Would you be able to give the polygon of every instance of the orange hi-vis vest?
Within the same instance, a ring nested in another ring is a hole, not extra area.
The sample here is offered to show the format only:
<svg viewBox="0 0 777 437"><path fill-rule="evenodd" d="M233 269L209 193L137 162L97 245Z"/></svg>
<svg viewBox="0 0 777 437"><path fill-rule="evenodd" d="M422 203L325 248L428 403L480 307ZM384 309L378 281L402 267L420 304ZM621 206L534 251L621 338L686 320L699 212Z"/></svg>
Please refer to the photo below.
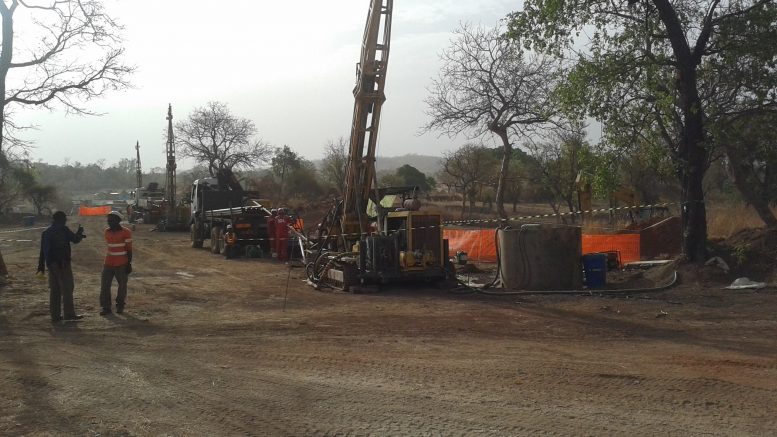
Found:
<svg viewBox="0 0 777 437"><path fill-rule="evenodd" d="M110 228L106 229L104 235L107 246L107 251L104 263L105 266L116 267L128 264L128 260L127 253L132 251L132 233L129 229L122 227L121 230L115 231L110 230Z"/></svg>

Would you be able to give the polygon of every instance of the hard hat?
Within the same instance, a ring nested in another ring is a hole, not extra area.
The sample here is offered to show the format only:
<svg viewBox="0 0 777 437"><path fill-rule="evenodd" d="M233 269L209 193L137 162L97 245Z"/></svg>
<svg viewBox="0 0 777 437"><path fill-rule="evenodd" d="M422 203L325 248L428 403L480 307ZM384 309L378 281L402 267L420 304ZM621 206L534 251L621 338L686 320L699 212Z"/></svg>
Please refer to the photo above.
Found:
<svg viewBox="0 0 777 437"><path fill-rule="evenodd" d="M230 224L229 223L226 227L226 229L231 229L234 227Z"/></svg>
<svg viewBox="0 0 777 437"><path fill-rule="evenodd" d="M112 216L111 215L118 217L120 221L123 221L124 219L121 213L117 211L110 211L112 212L108 213L108 216Z"/></svg>

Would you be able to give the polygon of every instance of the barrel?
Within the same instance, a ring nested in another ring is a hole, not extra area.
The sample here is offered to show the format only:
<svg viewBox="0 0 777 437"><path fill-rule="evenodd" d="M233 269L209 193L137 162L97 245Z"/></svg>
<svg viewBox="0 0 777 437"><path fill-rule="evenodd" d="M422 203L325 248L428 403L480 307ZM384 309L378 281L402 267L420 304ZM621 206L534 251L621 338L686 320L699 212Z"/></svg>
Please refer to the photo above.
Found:
<svg viewBox="0 0 777 437"><path fill-rule="evenodd" d="M590 288L598 288L606 286L607 258L607 253L594 253L592 254L587 254L582 257L584 276L584 284Z"/></svg>
<svg viewBox="0 0 777 437"><path fill-rule="evenodd" d="M23 220L23 226L27 227L31 227L35 225L35 216L24 216L22 222Z"/></svg>

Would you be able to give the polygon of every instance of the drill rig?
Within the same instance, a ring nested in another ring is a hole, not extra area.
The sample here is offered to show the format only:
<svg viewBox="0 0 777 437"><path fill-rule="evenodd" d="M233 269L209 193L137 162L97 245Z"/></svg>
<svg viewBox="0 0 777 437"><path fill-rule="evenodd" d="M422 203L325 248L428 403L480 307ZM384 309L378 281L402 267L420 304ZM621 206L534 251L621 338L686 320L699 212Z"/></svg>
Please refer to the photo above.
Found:
<svg viewBox="0 0 777 437"><path fill-rule="evenodd" d="M173 127L172 105L168 104L168 113L166 119L168 123L167 130L166 155L166 174L165 197L165 215L158 225L158 229L162 231L187 231L189 228L189 207L178 200L177 196L176 165L176 154Z"/></svg>
<svg viewBox="0 0 777 437"><path fill-rule="evenodd" d="M375 161L378 132L382 106L386 99L384 90L389 56L393 0L371 0L362 43L360 61L357 65L354 108L346 173L344 196L338 201L319 226L317 240L308 250L313 260L306 266L309 281L317 286L325 285L348 291L352 285L368 283L380 284L404 280L440 281L446 278L447 240L442 240L441 215L419 211L420 203L417 198L418 187L377 188ZM385 202L387 196L401 199L401 206L395 207Z"/></svg>

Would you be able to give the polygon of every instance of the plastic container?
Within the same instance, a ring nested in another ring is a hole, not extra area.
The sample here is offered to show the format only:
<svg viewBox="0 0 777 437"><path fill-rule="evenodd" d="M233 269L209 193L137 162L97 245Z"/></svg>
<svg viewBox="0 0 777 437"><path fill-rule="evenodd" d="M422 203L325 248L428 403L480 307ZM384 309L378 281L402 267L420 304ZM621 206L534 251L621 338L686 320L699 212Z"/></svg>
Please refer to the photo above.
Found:
<svg viewBox="0 0 777 437"><path fill-rule="evenodd" d="M584 284L590 288L598 288L606 286L607 261L607 253L595 253L583 255L582 259L584 275Z"/></svg>

